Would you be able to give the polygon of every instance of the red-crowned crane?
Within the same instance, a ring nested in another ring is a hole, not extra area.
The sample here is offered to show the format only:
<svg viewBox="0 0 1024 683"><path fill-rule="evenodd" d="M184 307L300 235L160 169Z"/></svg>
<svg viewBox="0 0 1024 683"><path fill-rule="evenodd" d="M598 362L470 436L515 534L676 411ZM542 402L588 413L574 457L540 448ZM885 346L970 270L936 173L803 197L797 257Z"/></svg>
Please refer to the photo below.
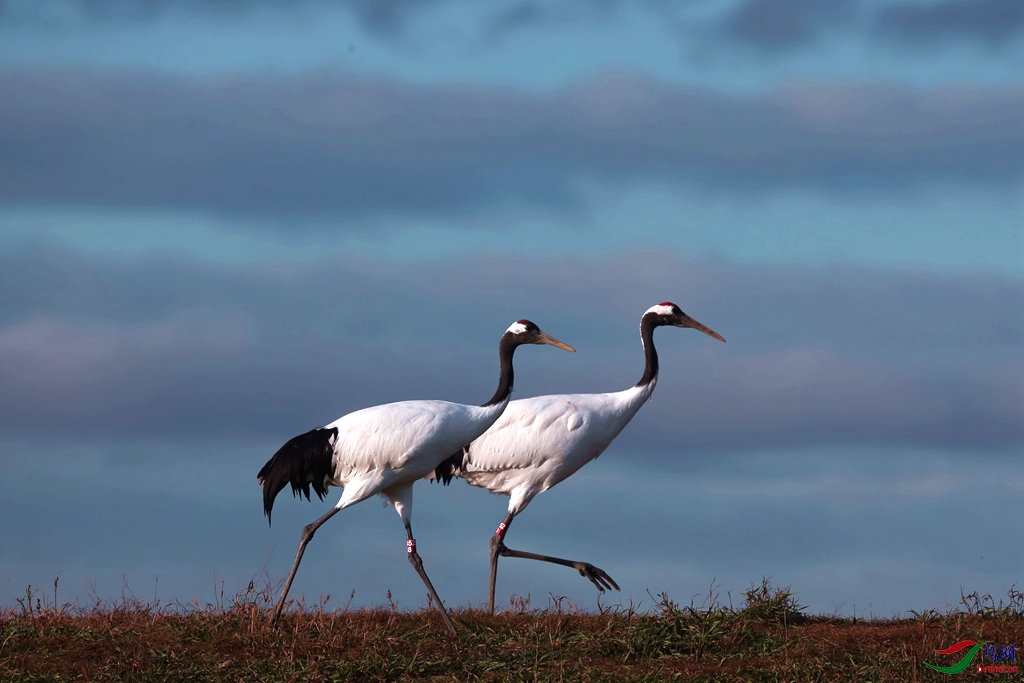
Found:
<svg viewBox="0 0 1024 683"><path fill-rule="evenodd" d="M636 385L623 391L611 393L548 395L512 401L499 419L484 434L440 464L429 478L448 484L454 476L464 479L470 484L510 497L507 514L490 541L490 580L488 610L493 615L498 556L540 560L574 568L601 590L618 586L607 573L591 564L509 549L504 542L507 531L516 515L523 511L535 496L564 480L603 452L652 394L658 377L659 363L653 340L654 328L667 325L696 329L724 343L724 338L684 313L672 302L664 302L648 309L641 318L640 331L646 362L643 374Z"/></svg>
<svg viewBox="0 0 1024 683"><path fill-rule="evenodd" d="M513 386L513 353L521 344L547 344L572 352L572 347L546 334L529 320L518 320L507 329L499 342L500 376L497 389L491 399L481 406L466 405L436 400L413 400L370 407L350 413L325 426L295 437L283 445L257 474L263 489L264 510L269 522L275 497L289 483L294 495L304 494L309 500L310 486L322 500L330 485L343 487L342 497L332 509L303 529L295 559L270 619L271 625L277 621L307 545L321 525L341 510L377 494L383 494L395 508L405 526L408 558L426 586L431 597L440 610L449 631L455 636L455 627L424 570L411 529L411 515L413 483L427 475L447 456L470 443L494 423L508 405Z"/></svg>

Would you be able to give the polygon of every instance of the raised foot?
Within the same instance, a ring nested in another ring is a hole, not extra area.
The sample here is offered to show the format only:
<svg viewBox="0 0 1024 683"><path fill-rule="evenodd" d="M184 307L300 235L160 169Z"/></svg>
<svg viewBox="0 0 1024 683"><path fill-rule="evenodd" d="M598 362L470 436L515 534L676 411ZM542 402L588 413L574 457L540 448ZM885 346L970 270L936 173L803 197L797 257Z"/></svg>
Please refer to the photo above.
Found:
<svg viewBox="0 0 1024 683"><path fill-rule="evenodd" d="M621 590L616 583L605 571L589 563L583 562L574 562L572 567L576 568L580 575L588 579L602 592L612 588L616 590Z"/></svg>

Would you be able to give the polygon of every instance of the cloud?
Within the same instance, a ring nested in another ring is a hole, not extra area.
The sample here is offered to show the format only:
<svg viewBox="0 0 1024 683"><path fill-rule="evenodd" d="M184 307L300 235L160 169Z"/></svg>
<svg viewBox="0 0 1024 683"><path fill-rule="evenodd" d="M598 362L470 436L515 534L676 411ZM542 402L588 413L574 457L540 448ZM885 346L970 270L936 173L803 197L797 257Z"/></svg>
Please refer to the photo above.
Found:
<svg viewBox="0 0 1024 683"><path fill-rule="evenodd" d="M1024 5L1014 0L946 0L933 3L909 3L897 4L881 9L875 18L874 25L879 34L888 39L919 45L934 45L936 41L964 39L996 47L1006 44L1010 39L1024 31Z"/></svg>
<svg viewBox="0 0 1024 683"><path fill-rule="evenodd" d="M439 0L428 2L410 3L399 0L351 0L348 4L363 27L376 34L389 36L402 35L407 27L412 15L422 12L426 9L443 3Z"/></svg>
<svg viewBox="0 0 1024 683"><path fill-rule="evenodd" d="M386 213L479 211L507 199L561 210L577 205L579 180L652 181L725 193L807 189L847 195L945 182L1014 187L1024 174L1024 141L1017 114L1024 105L1024 90L1018 87L950 87L925 90L896 85L788 86L757 96L734 96L705 89L668 85L633 74L612 74L583 81L552 93L533 93L511 89L446 85L426 86L336 72L318 72L295 76L223 76L192 79L145 73L9 70L0 74L0 86L10 96L0 128L0 200L16 204L49 203L196 209L266 217L361 216Z"/></svg>
<svg viewBox="0 0 1024 683"><path fill-rule="evenodd" d="M648 409L642 423L649 427L640 446L650 449L649 457L660 462L699 453L727 451L732 452L842 446L891 447L969 452L1011 452L1024 444L1024 432L1021 428L1024 367L1009 359L1004 367L946 367L937 363L909 367L884 355L861 361L821 349L795 347L778 353L752 354L710 369L702 358L703 367L690 368L683 362L683 380L661 382L664 392Z"/></svg>
<svg viewBox="0 0 1024 683"><path fill-rule="evenodd" d="M6 279L37 295L26 300L10 293L0 328L0 427L10 435L43 430L87 436L191 433L220 439L243 434L273 442L366 405L407 398L439 398L471 402L487 399L497 378L493 346L508 322L525 315L581 351L570 358L528 350L517 357L519 394L616 390L633 384L643 368L635 327L645 307L669 297L730 340L723 346L700 335L669 329L657 333L663 372L655 397L621 438L621 447L636 450L649 462L674 457L681 451L741 452L771 448L851 445L1001 452L1024 445L1024 369L1019 360L1024 334L1016 311L1024 297L1023 283L1003 276L945 276L852 268L834 271L748 267L637 254L596 262L471 258L393 265L332 258L289 268L269 262L229 267L165 259L145 259L122 263L40 247L6 255L0 263Z"/></svg>
<svg viewBox="0 0 1024 683"><path fill-rule="evenodd" d="M744 0L722 19L723 32L733 41L771 53L782 52L811 45L822 39L827 31L838 29L849 23L852 16L856 14L858 0Z"/></svg>
<svg viewBox="0 0 1024 683"><path fill-rule="evenodd" d="M185 11L204 14L246 14L257 8L294 8L298 6L319 4L320 0L260 0L251 2L235 0L179 0L171 3L166 0L48 0L42 3L31 0L6 0L0 3L0 17L9 22L27 25L66 25L113 22L154 22L174 11Z"/></svg>
<svg viewBox="0 0 1024 683"><path fill-rule="evenodd" d="M343 0L339 3L320 0L182 0L175 2L164 0L48 0L44 2L29 0L8 0L0 3L0 18L11 24L32 27L79 29L108 24L152 25L172 17L185 17L191 20L219 19L236 22L260 13L274 12L279 19L307 18L321 16L323 12L341 9L349 13L362 28L375 36L395 39L404 37L411 22L445 2L438 0L410 3L399 0Z"/></svg>
<svg viewBox="0 0 1024 683"><path fill-rule="evenodd" d="M192 21L218 19L233 23L261 14L273 13L281 19L315 22L330 12L349 16L370 38L398 43L415 36L417 44L438 40L440 33L418 30L433 23L434 18L458 14L468 29L479 34L476 42L485 49L515 32L541 32L556 28L621 20L627 16L648 16L690 45L704 41L704 48L725 55L737 47L754 48L763 57L781 57L802 49L821 46L827 40L846 37L872 44L879 39L912 44L915 49L933 51L949 40L969 40L999 48L1024 29L1024 11L1015 0L942 0L929 2L842 0L749 0L720 4L716 11L707 10L711 3L671 3L660 0L575 0L554 5L527 0L515 0L484 6L459 0L434 0L414 3L397 0L349 0L335 3L318 0L252 0L248 2L217 0L184 0L172 3L165 0L8 0L0 3L0 17L9 25L37 28L86 28L110 24L152 25L175 17ZM716 36L714 44L702 40L709 35Z"/></svg>
<svg viewBox="0 0 1024 683"><path fill-rule="evenodd" d="M659 15L670 15L657 3L624 3L617 0L588 0L559 3L540 3L533 0L523 0L505 3L498 9L482 15L480 23L484 42L500 40L514 33L532 31L541 31L555 27L561 28L591 23L598 23L621 19L624 13L636 14L653 12Z"/></svg>
<svg viewBox="0 0 1024 683"><path fill-rule="evenodd" d="M918 50L934 51L946 41L967 40L995 47L1004 45L1024 30L1024 7L1014 0L945 0L924 3L898 1L877 5L855 0L832 0L825 2L810 0L744 0L718 17L719 34L736 44L754 48L767 55L777 56L793 51L816 46L831 38L847 36L871 43L878 39L908 43Z"/></svg>
<svg viewBox="0 0 1024 683"><path fill-rule="evenodd" d="M41 3L30 0L7 0L0 3L0 17L10 22L32 25L53 25L62 23L155 22L173 12L185 12L197 16L241 16L262 10L276 10L286 13L322 8L343 7L355 17L363 28L377 36L398 37L406 33L411 22L444 5L460 6L463 13L480 12L481 22L500 32L540 23L541 18L561 18L567 13L563 10L551 11L532 1L497 3L498 8L483 8L463 0L436 0L412 3L399 0L342 0L338 2L319 0L183 0L176 2L161 0L51 0ZM566 3L565 7L573 17L580 18L595 14L605 14L610 7L619 4L613 0L587 1Z"/></svg>

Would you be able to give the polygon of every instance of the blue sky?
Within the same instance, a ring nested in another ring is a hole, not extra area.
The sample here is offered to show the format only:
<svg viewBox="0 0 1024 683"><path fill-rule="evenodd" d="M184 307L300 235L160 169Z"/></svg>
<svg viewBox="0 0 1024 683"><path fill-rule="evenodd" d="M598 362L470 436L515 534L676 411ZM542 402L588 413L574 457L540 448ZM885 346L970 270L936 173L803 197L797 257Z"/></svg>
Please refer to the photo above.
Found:
<svg viewBox="0 0 1024 683"><path fill-rule="evenodd" d="M643 367L636 325L647 306L669 299L729 340L724 346L679 329L657 332L663 372L654 396L603 457L532 503L509 534L509 546L594 562L623 586L603 602L650 606L661 591L684 603L715 586L732 597L769 575L815 612L885 616L957 605L961 590L1001 594L1024 579L1020 530L1024 433L1024 78L1024 6L1014 0L806 0L531 2L209 2L9 0L0 4L0 508L8 540L0 561L0 605L59 579L63 599L206 601L285 575L301 528L333 503L280 500L268 530L254 474L285 439L366 405L415 397L481 403L494 392L496 339L512 320L525 317L579 349L574 356L528 349L517 355L517 395L622 389L635 382ZM425 606L422 584L406 564L402 527L394 512L369 500L332 519L310 546L292 593L354 606L386 604L388 590L404 609ZM480 606L486 599L487 540L504 514L505 500L457 482L448 489L423 483L417 486L413 529L437 590L450 606ZM499 577L499 607L514 593L541 607L554 595L593 610L595 589L571 571L507 560Z"/></svg>

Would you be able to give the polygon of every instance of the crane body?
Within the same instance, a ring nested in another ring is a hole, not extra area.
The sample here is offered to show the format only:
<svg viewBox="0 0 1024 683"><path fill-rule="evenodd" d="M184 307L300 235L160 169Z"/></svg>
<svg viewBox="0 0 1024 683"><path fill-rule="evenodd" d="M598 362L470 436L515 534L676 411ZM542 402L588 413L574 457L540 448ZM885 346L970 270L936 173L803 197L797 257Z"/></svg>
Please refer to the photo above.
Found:
<svg viewBox="0 0 1024 683"><path fill-rule="evenodd" d="M510 497L508 511L518 516L535 496L566 479L605 450L650 396L654 387L653 383L613 393L548 395L512 401L499 420L471 444L457 475L473 485Z"/></svg>
<svg viewBox="0 0 1024 683"><path fill-rule="evenodd" d="M309 500L311 488L322 500L331 485L343 487L342 496L333 508L303 529L295 559L279 600L270 616L271 624L278 620L305 549L319 527L341 510L377 494L384 495L402 519L406 532L408 557L440 611L449 631L454 635L456 629L424 570L411 529L412 492L414 482L432 472L447 455L466 446L495 422L508 405L513 385L513 353L521 344L547 344L571 351L572 347L544 333L531 321L520 320L510 326L499 342L500 377L497 391L488 402L479 406L432 400L401 401L357 410L326 425L292 438L277 451L257 474L263 489L264 510L269 522L276 495L289 484L294 495L303 495Z"/></svg>
<svg viewBox="0 0 1024 683"><path fill-rule="evenodd" d="M649 308L641 318L640 329L645 358L644 372L637 384L623 391L606 393L546 395L513 401L489 429L469 445L443 461L428 478L442 481L446 485L455 477L465 479L468 483L509 497L507 514L491 538L491 567L488 611L493 614L498 557L515 557L545 561L573 568L601 590L619 587L605 571L589 563L510 549L504 543L505 536L514 518L523 511L535 496L564 480L603 452L651 396L657 382L660 361L652 338L654 329L666 325L696 329L724 343L723 337L687 315L669 301Z"/></svg>

